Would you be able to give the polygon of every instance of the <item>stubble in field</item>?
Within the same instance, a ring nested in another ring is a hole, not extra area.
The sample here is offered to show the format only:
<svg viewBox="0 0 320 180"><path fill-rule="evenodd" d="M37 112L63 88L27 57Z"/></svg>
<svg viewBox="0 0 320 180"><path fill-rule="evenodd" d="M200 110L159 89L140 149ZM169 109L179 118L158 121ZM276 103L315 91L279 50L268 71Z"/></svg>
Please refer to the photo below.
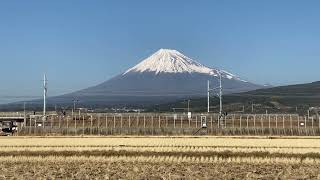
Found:
<svg viewBox="0 0 320 180"><path fill-rule="evenodd" d="M320 142L316 139L257 139L205 138L161 138L156 138L0 138L0 179L98 179L278 179L319 179L320 161Z"/></svg>

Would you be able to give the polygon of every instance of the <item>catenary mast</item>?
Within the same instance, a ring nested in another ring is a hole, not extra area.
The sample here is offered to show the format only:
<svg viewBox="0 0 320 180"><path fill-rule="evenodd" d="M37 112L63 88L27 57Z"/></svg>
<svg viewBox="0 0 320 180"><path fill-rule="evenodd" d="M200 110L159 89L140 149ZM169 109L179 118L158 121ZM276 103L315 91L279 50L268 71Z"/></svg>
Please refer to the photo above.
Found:
<svg viewBox="0 0 320 180"><path fill-rule="evenodd" d="M43 86L44 90L43 99L43 116L45 120L46 118L46 104L47 90L47 78L45 73L44 75Z"/></svg>

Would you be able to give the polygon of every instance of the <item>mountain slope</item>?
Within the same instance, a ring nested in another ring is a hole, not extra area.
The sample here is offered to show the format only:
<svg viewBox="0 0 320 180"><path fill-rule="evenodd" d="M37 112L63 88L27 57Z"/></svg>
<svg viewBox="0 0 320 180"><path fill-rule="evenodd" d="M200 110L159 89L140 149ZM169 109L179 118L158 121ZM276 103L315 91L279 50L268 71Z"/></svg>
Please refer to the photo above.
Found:
<svg viewBox="0 0 320 180"><path fill-rule="evenodd" d="M152 55L145 59L135 66L120 74L96 86L91 87L65 95L49 98L47 103L61 105L66 104L70 105L74 99L78 99L82 106L109 106L134 104L132 105L157 104L174 101L181 98L190 97L201 97L206 95L207 91L207 81L210 80L212 88L217 86L220 74L221 74L224 93L235 93L258 89L264 87L246 81L226 71L207 67L175 50L165 49L160 49ZM41 101L32 101L34 102L41 103Z"/></svg>
<svg viewBox="0 0 320 180"><path fill-rule="evenodd" d="M234 75L225 71L207 67L197 62L175 50L161 49L160 50L125 72L111 79L96 86L92 87L63 96L61 97L65 98L70 97L81 98L85 101L92 101L89 99L97 99L97 97L106 104L110 104L141 103L158 103L170 101L184 97L199 97L205 95L207 90L207 80L211 81L212 86L217 86L219 74L220 72L223 80L224 93L242 92L263 87L246 81Z"/></svg>
<svg viewBox="0 0 320 180"><path fill-rule="evenodd" d="M163 73L190 73L188 74L196 73L209 75L218 77L220 72L224 78L238 80L246 82L247 81L242 80L236 76L232 74L225 71L207 67L192 59L184 55L177 50L165 49L161 49L155 53L141 62L135 66L127 70L123 75L131 73L137 73L152 72L156 74Z"/></svg>
<svg viewBox="0 0 320 180"><path fill-rule="evenodd" d="M223 96L223 102L225 111L233 112L234 111L241 111L244 105L246 112L252 112L252 104L254 104L254 113L264 113L267 109L269 113L288 113L286 112L305 114L310 107L320 107L320 81L310 83L276 87L264 89L260 89L252 91L241 93L231 94ZM205 111L207 108L207 100L206 96L201 98L195 98L191 99L191 103L193 110L198 111ZM173 103L161 104L161 110L172 111L172 108L182 108L186 106L183 101L180 100ZM219 102L217 98L212 98L211 100L212 110L216 112L218 111L218 106Z"/></svg>

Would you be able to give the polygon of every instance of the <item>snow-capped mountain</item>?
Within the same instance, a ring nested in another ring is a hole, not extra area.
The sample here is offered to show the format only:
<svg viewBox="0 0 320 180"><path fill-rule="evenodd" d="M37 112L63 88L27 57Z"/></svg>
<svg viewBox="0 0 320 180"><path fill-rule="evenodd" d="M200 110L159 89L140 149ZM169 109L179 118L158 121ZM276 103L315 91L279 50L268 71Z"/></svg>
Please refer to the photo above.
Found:
<svg viewBox="0 0 320 180"><path fill-rule="evenodd" d="M223 90L224 94L229 93L241 92L258 89L264 87L246 81L226 71L207 67L175 50L165 49L160 49L149 57L143 60L135 66L120 74L96 86L85 89L69 94L52 98L48 100L57 104L65 102L71 103L74 98L85 104L102 105L129 104L145 104L149 103L156 104L172 101L176 101L178 99L189 97L197 97L206 96L207 92L207 82L209 79L212 88L218 85L219 73L221 73L223 86Z"/></svg>
<svg viewBox="0 0 320 180"><path fill-rule="evenodd" d="M218 77L220 72L224 78L244 81L238 77L226 71L216 69L207 67L192 59L184 55L177 50L165 49L161 49L149 57L145 59L135 66L127 70L123 75L130 73L137 72L141 73L146 72L154 72L155 74L164 73L198 73L205 74Z"/></svg>

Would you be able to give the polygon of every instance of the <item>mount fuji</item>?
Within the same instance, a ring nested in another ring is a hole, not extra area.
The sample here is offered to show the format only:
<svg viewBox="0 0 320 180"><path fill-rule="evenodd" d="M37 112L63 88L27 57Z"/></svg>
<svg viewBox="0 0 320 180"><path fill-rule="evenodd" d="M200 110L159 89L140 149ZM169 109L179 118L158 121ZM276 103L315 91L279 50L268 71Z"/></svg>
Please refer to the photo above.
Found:
<svg viewBox="0 0 320 180"><path fill-rule="evenodd" d="M155 104L173 101L184 98L206 96L207 90L207 81L210 80L212 88L218 85L219 72L221 74L224 94L229 93L235 93L248 91L263 88L263 86L251 83L244 80L237 76L226 71L207 67L175 50L167 49L160 49L149 57L145 59L135 66L120 74L98 85L72 93L60 96L49 98L48 102L59 104L70 103L73 99L77 99L81 104L88 105L102 105Z"/></svg>

